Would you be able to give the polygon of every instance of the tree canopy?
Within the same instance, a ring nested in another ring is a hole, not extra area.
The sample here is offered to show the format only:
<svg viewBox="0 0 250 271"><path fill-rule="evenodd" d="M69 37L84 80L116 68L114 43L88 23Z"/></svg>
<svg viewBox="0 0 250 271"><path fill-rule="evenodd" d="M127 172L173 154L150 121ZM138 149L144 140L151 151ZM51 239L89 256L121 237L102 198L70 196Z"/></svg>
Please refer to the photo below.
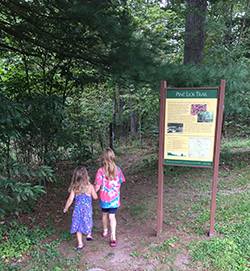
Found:
<svg viewBox="0 0 250 271"><path fill-rule="evenodd" d="M148 65L154 61L149 54L145 58L145 53L149 48L142 38L134 35L136 25L130 12L123 1L69 1L65 0L59 1L26 1L12 0L10 1L0 1L1 14L0 23L1 34L0 41L0 47L7 52L11 51L26 56L44 58L49 56L60 60L69 60L73 61L84 71L96 69L100 72L121 74L132 66L136 66L136 62L144 62L140 65ZM98 73L91 74L97 76ZM150 57L150 61L146 60Z"/></svg>
<svg viewBox="0 0 250 271"><path fill-rule="evenodd" d="M249 13L250 1L224 0L217 1L175 0L165 1L117 0L0 0L0 59L0 103L0 153L2 177L0 175L0 195L7 210L17 198L17 204L12 207L18 209L19 202L28 197L35 197L44 190L39 186L57 178L53 174L53 165L59 159L69 158L78 163L92 157L95 148L107 145L110 138L110 122L115 135L115 140L124 135L142 140L146 136L154 137L157 143L159 108L159 88L161 80L166 80L169 87L218 87L221 79L226 78L226 91L224 115L225 127L237 127L238 132L247 134L250 114L249 51L250 42L249 37L250 26ZM202 36L202 44L196 41ZM184 46L189 37L189 46ZM199 30L202 35L194 35ZM201 17L202 24L196 19ZM194 62L195 56L200 61ZM198 49L200 54L195 55Z"/></svg>

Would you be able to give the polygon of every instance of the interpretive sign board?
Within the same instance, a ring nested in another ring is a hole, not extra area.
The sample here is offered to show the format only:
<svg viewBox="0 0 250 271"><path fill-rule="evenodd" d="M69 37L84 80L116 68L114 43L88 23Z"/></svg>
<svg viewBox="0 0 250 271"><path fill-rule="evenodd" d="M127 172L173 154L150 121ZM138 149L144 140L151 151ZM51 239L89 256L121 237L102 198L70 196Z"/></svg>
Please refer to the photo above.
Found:
<svg viewBox="0 0 250 271"><path fill-rule="evenodd" d="M196 88L178 89L170 88L166 90L165 129L164 156L164 164L169 165L197 166L204 167L213 167L214 144L217 114L217 106L218 88Z"/></svg>
<svg viewBox="0 0 250 271"><path fill-rule="evenodd" d="M158 172L158 190L157 213L157 237L162 232L163 216L163 184L164 182L163 165L198 167L213 168L213 179L211 207L209 236L215 236L214 223L219 163L219 159L224 100L225 84L225 79L221 79L221 84L219 88L167 88L166 81L161 81L160 115L159 134L159 149Z"/></svg>

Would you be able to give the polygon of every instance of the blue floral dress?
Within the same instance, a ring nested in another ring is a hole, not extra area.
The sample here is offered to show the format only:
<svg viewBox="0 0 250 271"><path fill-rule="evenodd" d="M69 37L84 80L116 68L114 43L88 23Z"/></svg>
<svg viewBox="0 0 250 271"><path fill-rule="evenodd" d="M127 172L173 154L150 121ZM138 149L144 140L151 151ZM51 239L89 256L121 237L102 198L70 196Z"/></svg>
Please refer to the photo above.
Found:
<svg viewBox="0 0 250 271"><path fill-rule="evenodd" d="M92 214L93 212L92 209L92 197L91 195L89 196L85 194L80 194L75 197L75 205L73 213L71 229L70 233L80 232L84 234L90 234L93 226Z"/></svg>

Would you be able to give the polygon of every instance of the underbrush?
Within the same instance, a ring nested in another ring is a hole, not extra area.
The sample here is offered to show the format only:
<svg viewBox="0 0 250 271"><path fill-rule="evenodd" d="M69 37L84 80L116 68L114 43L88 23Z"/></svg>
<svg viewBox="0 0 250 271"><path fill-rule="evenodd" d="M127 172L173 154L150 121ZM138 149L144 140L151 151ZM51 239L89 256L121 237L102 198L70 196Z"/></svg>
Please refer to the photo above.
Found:
<svg viewBox="0 0 250 271"><path fill-rule="evenodd" d="M60 231L61 237L52 241L47 239L57 232L49 221L47 226L44 230L38 226L34 226L34 228L30 229L25 225L20 225L19 221L14 220L8 225L2 225L0 228L0 270L22 270L23 266L18 262L21 262L23 258L30 258L27 262L28 270L33 271L50 270L57 271L64 270L64 266L70 262L72 266L71 270L75 270L73 266L77 264L77 258L63 260L57 246L63 241L69 241L72 237L68 231Z"/></svg>

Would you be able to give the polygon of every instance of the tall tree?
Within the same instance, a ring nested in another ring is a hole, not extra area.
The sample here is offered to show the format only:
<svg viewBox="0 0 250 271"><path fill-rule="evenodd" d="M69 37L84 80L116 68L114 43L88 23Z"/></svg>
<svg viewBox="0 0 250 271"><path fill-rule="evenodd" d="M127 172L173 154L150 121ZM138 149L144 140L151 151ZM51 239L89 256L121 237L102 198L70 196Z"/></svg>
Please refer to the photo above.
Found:
<svg viewBox="0 0 250 271"><path fill-rule="evenodd" d="M186 2L187 12L185 26L185 35L184 58L184 64L193 63L199 66L203 65L203 57L205 46L205 27L204 29L206 18L207 4L207 0L187 0Z"/></svg>

